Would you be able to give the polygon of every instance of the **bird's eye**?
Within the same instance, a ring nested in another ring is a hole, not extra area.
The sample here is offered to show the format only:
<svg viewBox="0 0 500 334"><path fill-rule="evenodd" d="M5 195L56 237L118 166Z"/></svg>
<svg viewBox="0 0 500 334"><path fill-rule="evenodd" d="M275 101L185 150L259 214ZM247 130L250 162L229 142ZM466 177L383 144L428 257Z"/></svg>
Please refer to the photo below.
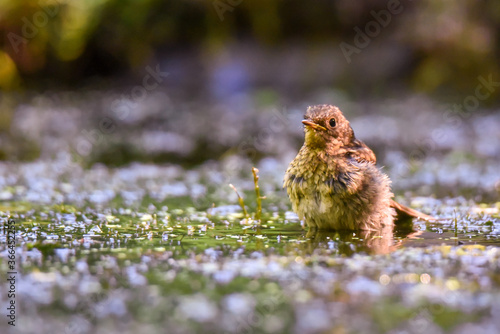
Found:
<svg viewBox="0 0 500 334"><path fill-rule="evenodd" d="M331 127L335 127L336 125L336 120L333 118L332 117L329 121L330 128Z"/></svg>

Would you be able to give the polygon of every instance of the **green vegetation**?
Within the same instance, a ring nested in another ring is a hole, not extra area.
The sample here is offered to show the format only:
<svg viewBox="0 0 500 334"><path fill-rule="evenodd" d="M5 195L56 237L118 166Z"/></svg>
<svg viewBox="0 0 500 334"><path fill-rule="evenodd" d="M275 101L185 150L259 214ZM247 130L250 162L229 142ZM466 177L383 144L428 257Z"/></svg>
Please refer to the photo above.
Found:
<svg viewBox="0 0 500 334"><path fill-rule="evenodd" d="M347 43L355 47L356 26L361 32L387 8L387 1L345 4L341 1L317 2L312 6L301 1L270 0L266 1L163 1L159 0L137 1L108 0L78 1L69 0L47 1L22 0L18 1L0 1L0 33L5 37L0 47L0 89L34 88L64 83L80 88L82 83L97 75L103 77L124 73L141 75L140 70L148 64L156 63L165 56L170 57L186 50L196 51L200 58L190 65L203 63L225 52L227 47L236 41L243 41L257 54L260 49L276 50L288 46L303 45L306 56L303 63L317 63L317 53L329 57L329 49L334 48L341 58L340 42ZM364 58L354 54L359 68L372 67L374 61L385 64L389 60L395 60L393 70L381 75L375 71L365 71L361 74L344 62L342 75L333 78L327 71L322 79L315 76L317 81L328 82L355 92L360 81L355 78L362 74L364 84L376 83L370 90L374 93L389 88L388 77L398 85L407 84L414 89L426 92L439 92L444 86L469 95L479 75L493 74L498 78L498 39L499 5L493 1L462 0L444 4L437 4L431 0L414 2L399 1L401 11L387 19L369 45L387 51ZM315 85L305 67L300 76L304 90ZM325 68L331 67L332 63L319 64ZM288 70L300 71L301 67ZM402 47L394 48L395 43Z"/></svg>
<svg viewBox="0 0 500 334"><path fill-rule="evenodd" d="M338 233L323 235L320 241L305 235L299 223L280 213L272 213L264 205L261 224L253 225L239 212L220 214L217 207L204 211L197 211L189 207L164 211L144 207L137 211L117 207L81 208L69 205L40 206L11 202L3 206L17 222L19 264L19 281L44 285L44 298L26 297L32 306L19 309L25 323L30 316L30 323L42 321L53 329L69 330L67 326L92 330L106 326L111 333L118 333L122 320L126 318L128 323L125 333L131 333L147 323L150 328L181 328L193 332L219 331L240 332L242 328L252 333L266 333L271 327L275 333L286 333L304 327L320 331L329 328L351 332L359 331L360 318L372 333L382 333L399 328L412 328L417 324L426 328L436 326L445 331L451 331L466 323L476 323L489 317L493 305L487 301L497 299L499 281L489 276L495 271L500 255L495 247L486 247L478 244L490 244L496 237L494 230L499 225L498 215L487 217L473 216L476 224L472 230L464 218L438 225L427 223L425 233L437 235L441 244L457 245L456 235L468 244L460 247L434 246L430 237L425 248L404 247L389 255L371 255L376 249L367 247L367 241L356 237L349 239ZM402 235L394 237L393 242L411 246L413 241ZM460 275L468 270L483 271L481 276ZM336 312L326 313L321 309L334 304ZM220 321L228 317L237 322L228 324ZM88 327L75 320L75 316L83 318ZM63 329L56 319L66 319ZM5 269L5 260L0 258L0 268ZM76 297L77 305L69 301ZM7 218L5 210L0 217Z"/></svg>

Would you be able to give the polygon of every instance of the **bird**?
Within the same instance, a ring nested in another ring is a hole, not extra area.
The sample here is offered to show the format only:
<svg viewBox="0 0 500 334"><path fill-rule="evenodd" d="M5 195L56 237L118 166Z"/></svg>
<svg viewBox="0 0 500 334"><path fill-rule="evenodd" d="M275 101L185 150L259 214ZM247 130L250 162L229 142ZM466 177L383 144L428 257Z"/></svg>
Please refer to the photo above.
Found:
<svg viewBox="0 0 500 334"><path fill-rule="evenodd" d="M303 119L305 138L304 143L297 155L290 163L285 173L283 185L292 204L293 211L313 230L366 230L375 231L394 225L395 220L414 217L429 220L434 218L398 203L394 200L389 177L376 166L376 155L363 141L357 139L349 122L338 107L330 105L316 105L308 107Z"/></svg>

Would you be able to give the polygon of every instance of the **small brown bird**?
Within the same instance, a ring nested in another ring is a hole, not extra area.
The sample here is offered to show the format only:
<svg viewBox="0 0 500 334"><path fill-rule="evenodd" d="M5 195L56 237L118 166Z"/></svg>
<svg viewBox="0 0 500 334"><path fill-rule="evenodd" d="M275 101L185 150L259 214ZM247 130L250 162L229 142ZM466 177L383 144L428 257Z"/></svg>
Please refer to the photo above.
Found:
<svg viewBox="0 0 500 334"><path fill-rule="evenodd" d="M372 150L356 137L348 121L337 107L329 105L319 105L309 107L302 122L305 126L305 142L296 157L290 164L285 174L284 183L294 210L300 219L304 219L311 229L350 230L378 230L385 226L392 226L395 217L416 217L426 219L434 219L429 216L395 202L391 191L389 178L376 167L376 157Z"/></svg>

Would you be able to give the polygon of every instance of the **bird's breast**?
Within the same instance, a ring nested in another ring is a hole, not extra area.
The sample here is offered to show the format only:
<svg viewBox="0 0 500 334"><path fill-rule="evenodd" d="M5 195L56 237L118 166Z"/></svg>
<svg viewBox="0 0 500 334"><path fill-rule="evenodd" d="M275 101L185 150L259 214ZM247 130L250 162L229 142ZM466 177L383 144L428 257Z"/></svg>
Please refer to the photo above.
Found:
<svg viewBox="0 0 500 334"><path fill-rule="evenodd" d="M319 191L330 194L335 193L339 194L348 190L350 183L354 179L354 175L358 170L358 168L349 163L348 159L337 159L322 155L309 152L301 150L295 159L291 163L285 175L284 186L290 191L298 192L303 194L309 191Z"/></svg>

